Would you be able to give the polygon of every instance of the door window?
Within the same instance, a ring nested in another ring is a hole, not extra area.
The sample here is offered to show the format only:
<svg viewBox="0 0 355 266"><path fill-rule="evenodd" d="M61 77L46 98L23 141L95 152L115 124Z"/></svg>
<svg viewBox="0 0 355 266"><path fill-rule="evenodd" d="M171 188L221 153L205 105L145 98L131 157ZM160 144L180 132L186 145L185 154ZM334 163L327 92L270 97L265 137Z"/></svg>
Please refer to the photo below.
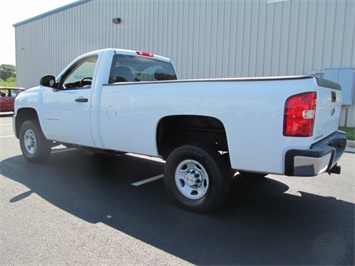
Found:
<svg viewBox="0 0 355 266"><path fill-rule="evenodd" d="M66 71L62 77L61 82L63 89L65 89L90 88L91 86L94 73L95 67L97 60L97 55L93 56L92 56L85 58L84 58L76 62Z"/></svg>

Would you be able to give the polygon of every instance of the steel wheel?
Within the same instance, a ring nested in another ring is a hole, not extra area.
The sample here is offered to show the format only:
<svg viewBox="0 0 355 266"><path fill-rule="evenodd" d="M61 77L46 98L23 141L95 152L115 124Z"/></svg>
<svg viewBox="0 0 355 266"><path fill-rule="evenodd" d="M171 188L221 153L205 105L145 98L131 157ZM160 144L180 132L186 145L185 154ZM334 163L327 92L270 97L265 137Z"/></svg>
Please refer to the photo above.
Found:
<svg viewBox="0 0 355 266"><path fill-rule="evenodd" d="M35 134L32 129L28 129L24 134L24 148L26 149L27 153L32 155L35 154L37 147L36 135Z"/></svg>
<svg viewBox="0 0 355 266"><path fill-rule="evenodd" d="M51 149L51 142L46 139L43 133L39 124L36 120L30 120L24 122L21 127L19 137L21 150L26 159L32 162L43 162L49 157Z"/></svg>
<svg viewBox="0 0 355 266"><path fill-rule="evenodd" d="M187 209L196 212L207 212L219 206L224 200L228 193L230 185L230 177L228 174L228 167L224 159L218 151L208 146L201 144L187 144L176 148L169 156L166 162L164 174L165 184L168 192L177 203Z"/></svg>
<svg viewBox="0 0 355 266"><path fill-rule="evenodd" d="M184 160L177 166L175 174L175 180L177 187L182 194L186 197L193 200L199 199L203 197L207 193L209 186L209 177L207 172L205 168L199 163L195 160Z"/></svg>

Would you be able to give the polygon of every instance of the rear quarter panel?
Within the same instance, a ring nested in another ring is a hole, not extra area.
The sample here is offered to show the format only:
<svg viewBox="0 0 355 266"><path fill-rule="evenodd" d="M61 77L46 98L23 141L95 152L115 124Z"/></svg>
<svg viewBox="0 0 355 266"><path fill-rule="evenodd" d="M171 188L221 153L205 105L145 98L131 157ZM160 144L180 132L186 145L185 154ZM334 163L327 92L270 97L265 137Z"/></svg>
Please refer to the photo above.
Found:
<svg viewBox="0 0 355 266"><path fill-rule="evenodd" d="M210 89L210 96L205 94L198 112L216 117L223 122L226 130L228 144L231 163L233 168L241 170L247 170L257 172L265 172L282 174L284 171L283 159L287 150L291 148L308 148L312 142L312 138L291 138L283 136L283 124L285 103L288 97L295 94L315 90L312 79L262 80L261 81L227 82L215 84L220 92L217 96L212 97L213 91L212 86Z"/></svg>
<svg viewBox="0 0 355 266"><path fill-rule="evenodd" d="M305 79L265 80L244 81L238 80L205 80L125 84L107 85L102 88L100 114L100 131L104 148L134 152L157 156L156 131L159 122L164 116L185 114L210 116L218 119L225 125L232 167L236 169L275 173L283 173L284 169L283 162L284 155L289 148L309 148L313 138L287 138L283 136L283 112L286 99L291 95L316 89L312 78L303 78Z"/></svg>
<svg viewBox="0 0 355 266"><path fill-rule="evenodd" d="M202 96L191 91L191 88L179 82L159 82L149 83L142 83L120 84L103 86L101 96L100 119L100 131L103 147L107 149L111 149L134 152L149 155L158 156L156 138L156 133L158 124L161 119L166 116L178 114L197 114L198 106Z"/></svg>

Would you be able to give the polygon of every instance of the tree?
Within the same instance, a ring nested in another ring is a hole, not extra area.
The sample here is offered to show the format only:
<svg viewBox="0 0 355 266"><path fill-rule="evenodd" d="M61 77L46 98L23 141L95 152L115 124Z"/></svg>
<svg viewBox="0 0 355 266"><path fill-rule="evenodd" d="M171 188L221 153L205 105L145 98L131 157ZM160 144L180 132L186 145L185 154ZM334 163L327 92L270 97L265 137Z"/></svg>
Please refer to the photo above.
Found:
<svg viewBox="0 0 355 266"><path fill-rule="evenodd" d="M0 86L3 87L16 87L16 79L15 77L11 77L9 78L5 81L1 79L0 80Z"/></svg>
<svg viewBox="0 0 355 266"><path fill-rule="evenodd" d="M5 82L8 78L12 77L16 78L16 67L12 65L7 64L3 64L1 65L0 66L0 79L4 80Z"/></svg>

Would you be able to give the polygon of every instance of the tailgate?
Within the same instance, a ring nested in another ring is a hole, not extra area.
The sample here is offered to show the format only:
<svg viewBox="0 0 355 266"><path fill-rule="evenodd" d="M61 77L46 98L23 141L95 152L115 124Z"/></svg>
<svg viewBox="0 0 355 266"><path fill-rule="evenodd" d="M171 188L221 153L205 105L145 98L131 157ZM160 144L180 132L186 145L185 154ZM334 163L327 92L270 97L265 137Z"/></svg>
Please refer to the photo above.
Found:
<svg viewBox="0 0 355 266"><path fill-rule="evenodd" d="M316 78L317 93L316 114L314 125L314 135L313 141L315 142L330 135L338 129L341 109L342 99L341 89L340 85L331 81L319 78Z"/></svg>

